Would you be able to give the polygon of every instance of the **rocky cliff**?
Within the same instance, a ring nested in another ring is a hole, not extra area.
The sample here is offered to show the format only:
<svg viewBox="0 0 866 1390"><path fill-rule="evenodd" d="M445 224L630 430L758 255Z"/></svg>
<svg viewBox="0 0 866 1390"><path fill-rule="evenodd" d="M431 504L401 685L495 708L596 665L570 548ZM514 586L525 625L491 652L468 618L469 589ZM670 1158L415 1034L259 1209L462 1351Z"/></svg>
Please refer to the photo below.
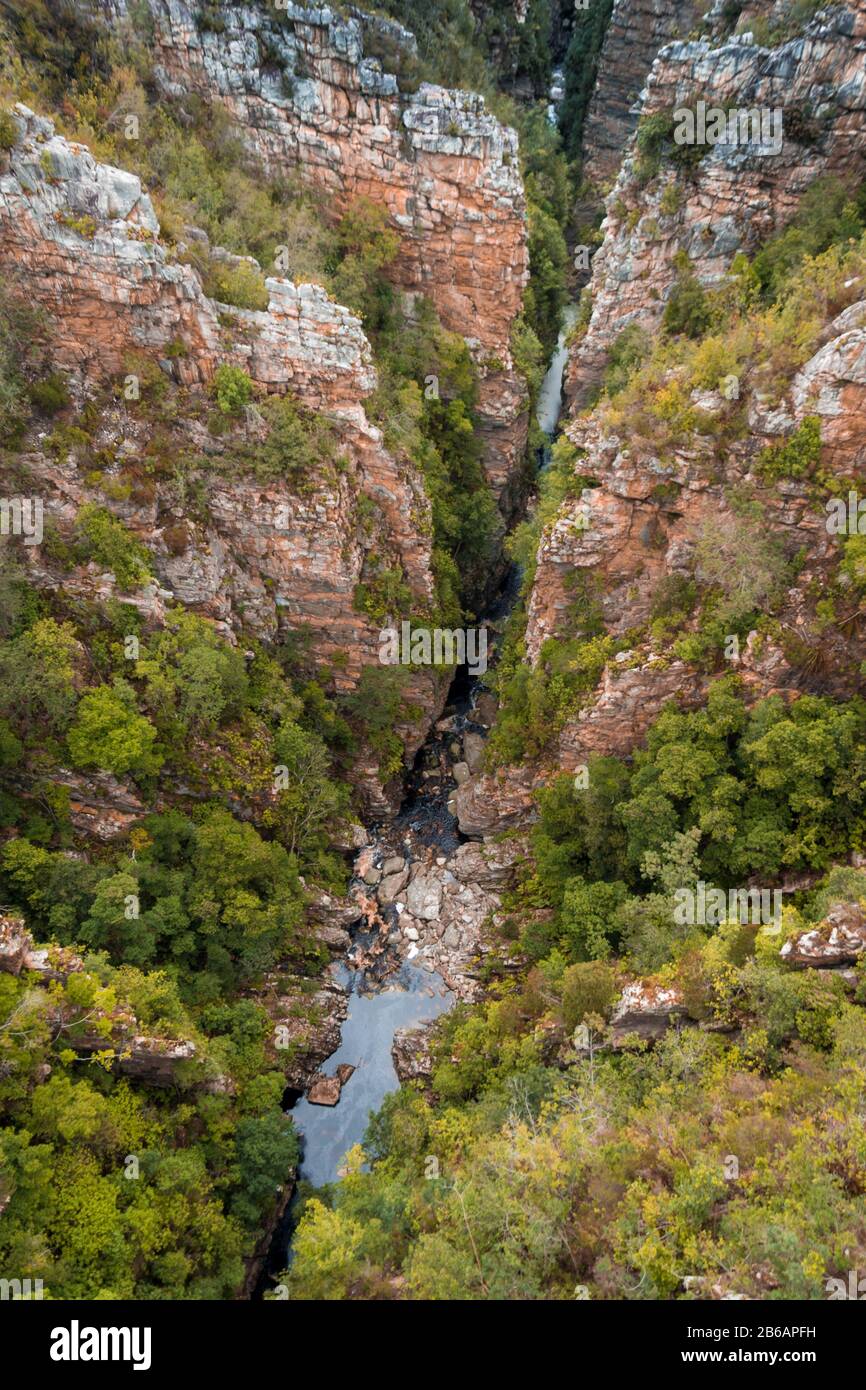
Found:
<svg viewBox="0 0 866 1390"><path fill-rule="evenodd" d="M463 335L471 347L481 372L480 409L487 471L505 517L512 519L521 501L521 469L528 421L525 385L514 369L509 337L528 276L524 202L516 135L487 112L481 96L434 86L407 81L416 49L414 36L397 24L350 8L348 14L301 5L224 7L214 17L179 0L147 0L153 15L157 75L167 93L195 92L225 105L255 160L273 176L297 173L325 193L334 216L362 196L387 208L402 248L392 273L401 290L431 299L445 328Z"/></svg>
<svg viewBox="0 0 866 1390"><path fill-rule="evenodd" d="M806 669L820 675L822 689L842 699L855 688L866 645L860 628L822 630L816 619L816 603L829 591L838 563L837 537L827 532L827 515L808 479L768 483L756 465L763 451L801 427L806 416L820 420L821 465L828 476L844 479L865 462L863 425L866 418L866 309L862 283L849 288L856 301L825 327L825 342L796 375L784 400L771 411L753 398L749 405L749 438L726 447L723 471L717 467L717 444L711 437L675 449L664 465L637 441L607 435L599 418L580 417L568 426L569 437L586 451L579 465L599 481L576 504L566 505L540 543L536 578L530 601L526 647L535 661L546 637L562 634L570 598L569 577L576 570L594 577L607 632L618 635L645 631L661 586L672 577L693 574L698 537L711 535L732 566L751 563L737 520L737 498L746 491L760 508L762 533L776 536L789 559L799 555L801 564L776 615L779 627L775 638L752 636L732 663L754 698L801 688ZM696 702L705 696L709 681L683 662L655 652L646 639L609 664L595 698L574 723L568 722L560 738L560 764L570 770L595 753L627 754L670 698ZM703 400L709 416L726 408L722 396L709 394Z"/></svg>
<svg viewBox="0 0 866 1390"><path fill-rule="evenodd" d="M156 580L127 597L154 624L175 600L210 618L234 641L241 627L266 639L300 628L309 632L313 656L334 665L337 688L352 689L365 665L378 661L379 623L357 608L358 585L384 565L402 572L419 613L433 604L429 504L420 475L390 455L362 407L376 380L369 347L358 320L317 286L268 279L269 308L259 313L216 304L204 295L196 271L172 258L160 241L154 210L137 177L98 163L85 148L55 135L52 123L19 106L14 114L18 135L0 179L0 263L10 276L25 277L29 294L48 314L46 331L56 365L66 369L80 400L98 400L98 423L90 440L64 436L29 440L20 461L51 522L67 533L83 503L108 504L150 549ZM313 484L300 488L288 478L256 479L256 449L269 432L255 407L226 435L215 436L207 424L205 386L219 362L243 366L264 399L285 393L331 422L334 463L324 461ZM39 583L80 597L107 600L118 592L115 577L90 564L62 572L41 547L26 557ZM152 413L124 397L124 386L151 361L186 394L183 408L156 430ZM409 696L419 713L403 730L410 759L444 700L446 678L422 672L414 676ZM179 492L176 459L198 460ZM390 806L371 777L366 786L379 813ZM204 490L194 513L185 500L193 486ZM85 467L96 449L102 468Z"/></svg>
<svg viewBox="0 0 866 1390"><path fill-rule="evenodd" d="M584 170L588 178L599 185L611 181L618 171L626 142L636 127L641 93L648 74L660 49L672 40L687 36L704 7L694 0L637 0L615 0L599 59L596 85L588 107L583 136L585 153Z"/></svg>
<svg viewBox="0 0 866 1390"><path fill-rule="evenodd" d="M681 41L663 48L649 74L641 105L641 122L662 115L650 131L663 129L677 104L779 108L787 124L780 151L774 155L741 145L717 144L682 162L633 135L607 205L603 243L593 263L591 317L571 349L572 412L564 431L574 449L569 468L582 479L541 531L527 613L525 642L528 661L537 668L547 639L574 639L576 598L589 599L614 650L595 689L565 721L548 760L471 777L456 792L462 830L488 837L533 819L533 793L556 769L574 771L598 753L628 757L668 700L697 706L723 669L737 671L749 699L814 689L843 699L857 688L865 647L857 597L839 577L838 537L828 533L823 497L845 491L864 466L866 307L862 262L822 282L816 270L806 352L752 342L728 385L719 370L711 384L694 384L688 352L672 356L620 409L603 398L593 409L612 344L629 324L644 329L644 352L650 351L673 287L685 274L712 290L730 282L732 260L788 223L817 176L835 174L851 188L866 170L866 126L864 122L866 7L856 4L823 12L799 36L773 48L759 48L748 32L726 40ZM700 547L711 546L731 575L753 576L761 540L769 536L789 567L785 590L773 607L773 623L733 646L731 658L712 669L675 652L658 619L661 596L701 576ZM768 463L789 440L804 440L814 432L814 459L800 476L774 474ZM653 426L681 387L686 391L682 429ZM834 621L828 624L821 601L836 594Z"/></svg>
<svg viewBox="0 0 866 1390"><path fill-rule="evenodd" d="M659 323L677 275L676 257L684 251L691 269L704 284L719 283L738 250L750 251L791 218L807 188L822 174L857 181L866 167L866 7L860 2L825 10L807 25L803 34L773 48L760 47L748 31L719 42L712 39L673 42L662 49L652 66L640 102L640 121L605 204L604 241L593 260L590 315L586 330L573 349L568 372L568 391L576 407L584 406L598 388L611 344L628 325L637 322L651 332ZM693 146L666 147L671 157L660 156L656 138L675 108L695 106L701 99L709 109L780 111L783 135L778 152L755 143L721 142L698 149Z"/></svg>

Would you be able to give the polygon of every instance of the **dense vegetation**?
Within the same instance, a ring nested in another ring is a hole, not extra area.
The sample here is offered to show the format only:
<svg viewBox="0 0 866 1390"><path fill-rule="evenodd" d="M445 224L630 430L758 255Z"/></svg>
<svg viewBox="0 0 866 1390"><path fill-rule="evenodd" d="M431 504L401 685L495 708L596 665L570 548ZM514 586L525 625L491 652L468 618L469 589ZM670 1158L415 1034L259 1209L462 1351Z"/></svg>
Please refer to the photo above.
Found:
<svg viewBox="0 0 866 1390"><path fill-rule="evenodd" d="M747 711L734 686L720 681L702 712L664 711L631 766L610 757L592 762L586 787L563 775L541 793L539 819L519 887L507 900L484 1005L454 1009L437 1027L430 1097L404 1086L373 1119L342 1183L306 1197L289 1280L294 1298L394 1297L483 1299L662 1298L717 1289L757 1298L822 1298L826 1279L866 1252L863 1145L855 1110L866 1088L866 1049L862 1020L866 981L858 968L854 999L835 972L793 972L779 960L779 941L817 921L839 900L866 905L866 874L835 867L762 927L723 913L719 925L676 926L673 895L685 886L777 881L785 869L826 867L865 841L866 710L859 700L842 706L805 696L790 708L771 698ZM610 1018L623 981L635 972L653 975L654 987L677 990L692 1022L649 1049L639 1038L610 1051Z"/></svg>
<svg viewBox="0 0 866 1390"><path fill-rule="evenodd" d="M832 980L787 974L754 958L744 963L739 931L726 931L693 951L688 967L713 1007L710 1020L745 1025L736 1043L714 1028L673 1031L651 1051L639 1048L616 1055L598 1050L615 986L608 966L537 971L520 990L503 988L482 1011L453 1013L443 1026L434 1078L437 1106L407 1087L388 1099L353 1158L351 1174L333 1190L307 1200L289 1283L296 1298L537 1299L711 1297L713 1289L759 1299L822 1298L827 1277L861 1265L866 1248L862 1134L857 1112L866 1082L862 1005L847 1003ZM590 1040L579 1055L566 1042L573 1020L582 1021ZM565 1034L561 1064L549 1065L552 1045Z"/></svg>
<svg viewBox="0 0 866 1390"><path fill-rule="evenodd" d="M280 1105L285 1079L265 1054L274 1029L266 1010L247 993L276 964L306 978L319 968L322 952L305 923L301 869L323 882L340 883L343 864L328 848L333 829L348 812L348 790L335 776L322 730L350 735L316 684L292 684L273 657L259 650L249 662L215 635L212 626L179 610L130 657L135 612L118 602L107 611L80 603L51 608L6 559L2 572L2 827L0 898L12 919L20 912L34 938L72 945L85 954L84 969L36 989L30 975L0 977L1 1194L6 1208L0 1244L2 1266L42 1280L55 1297L230 1297L243 1281L244 1263L296 1158L296 1141ZM148 816L109 849L95 852L71 827L69 779L56 776L58 767L102 770L136 782L146 803L187 783L188 806ZM126 1014L162 1048L192 1042L195 1055L177 1066L169 1089L147 1087L122 1075L129 1044L115 1030ZM115 540L105 514L91 517L90 542L103 556ZM286 785L271 795L277 765L287 769ZM262 832L227 809L257 813Z"/></svg>
<svg viewBox="0 0 866 1390"><path fill-rule="evenodd" d="M576 159L582 154L583 129L595 84L601 49L613 7L613 0L600 0L583 8L576 9L574 28L564 63L565 93L560 113L560 124L563 131L569 156Z"/></svg>
<svg viewBox="0 0 866 1390"><path fill-rule="evenodd" d="M308 888L342 890L347 872L341 845L354 812L349 785L355 759L372 749L384 782L402 765L403 673L371 667L352 695L337 696L330 670L314 667L304 636L273 650L249 636L233 647L207 622L177 607L146 632L135 601L153 575L153 557L116 513L167 488L181 519L163 530L170 552L183 553L192 526L208 521L208 486L220 476L286 481L301 497L341 484L349 469L340 422L308 410L292 395L262 400L241 368L222 365L207 391L175 385L147 354L130 354L123 371L137 386L121 407L146 431L143 456L118 460L99 432L121 399L122 382L74 398L43 345L51 326L28 299L26 282L8 281L0 291L0 439L7 490L26 488L25 447L37 429L49 456L74 461L92 494L69 526L47 528L42 550L59 587L40 590L4 550L0 572L0 905L62 961L52 977L0 975L0 1267L42 1280L53 1298L226 1298L240 1289L250 1254L298 1157L262 990L276 978L292 991L299 1020L315 1018L310 995L326 956L307 915ZM301 182L268 180L252 165L228 116L193 95L167 99L154 82L152 34L146 6L131 5L124 30L107 28L96 4L9 0L0 13L0 158L16 137L6 106L22 99L105 161L138 173L153 198L169 253L195 266L206 293L227 306L266 308L266 273L316 281L359 315L374 349L380 384L368 408L391 449L419 469L432 505L436 611L414 616L453 625L483 597L501 525L481 467L477 422L478 373L463 340L443 329L427 302L407 309L388 281L398 242L383 210L362 198L339 218ZM532 280L514 342L515 359L535 390L564 298L568 175L558 136L539 107L515 103L503 89L547 93L547 6L533 0L529 24L517 27L510 4L492 8L479 25L462 2L424 19L418 69L368 28L368 50L399 70L404 90L426 77L482 90L500 117L519 123L531 221ZM72 811L82 779L117 779L145 812L103 844L83 832ZM372 564L354 598L372 618L411 609L403 574ZM104 604L63 592L63 577L85 563L115 575L117 596ZM131 1034L149 1039L163 1082L154 1085ZM356 498L359 526L372 524L376 504L363 493ZM202 6L202 25L220 18Z"/></svg>

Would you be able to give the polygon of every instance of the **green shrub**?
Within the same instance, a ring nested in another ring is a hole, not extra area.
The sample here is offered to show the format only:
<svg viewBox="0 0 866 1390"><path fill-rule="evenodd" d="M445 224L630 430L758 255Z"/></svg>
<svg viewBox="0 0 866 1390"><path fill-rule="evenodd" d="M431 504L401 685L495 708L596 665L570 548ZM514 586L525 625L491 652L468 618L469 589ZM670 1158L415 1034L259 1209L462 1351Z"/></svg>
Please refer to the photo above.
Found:
<svg viewBox="0 0 866 1390"><path fill-rule="evenodd" d="M861 235L866 221L866 183L853 190L836 177L828 176L817 180L806 190L794 216L785 228L766 243L757 253L753 262L753 271L763 296L770 301L775 301L795 270L809 257L817 256L834 244L842 244Z"/></svg>
<svg viewBox="0 0 866 1390"><path fill-rule="evenodd" d="M79 704L67 737L71 757L75 767L93 767L118 775L129 773L143 775L156 773L164 760L156 747L157 731L146 718L136 712L133 690L124 682L116 682L114 687L102 686L85 694Z"/></svg>
<svg viewBox="0 0 866 1390"><path fill-rule="evenodd" d="M638 323L631 323L614 340L611 346L604 381L604 388L607 395L612 397L624 388L633 372L640 366L651 350L652 344L649 334Z"/></svg>
<svg viewBox="0 0 866 1390"><path fill-rule="evenodd" d="M11 113L5 110L0 112L0 150L10 151L15 145L18 138L18 129L17 124Z"/></svg>
<svg viewBox="0 0 866 1390"><path fill-rule="evenodd" d="M563 1020L567 1029L572 1030L590 1015L603 1018L608 1012L616 996L616 977L614 971L604 963L597 961L573 964L565 971L562 982L562 1008Z"/></svg>
<svg viewBox="0 0 866 1390"><path fill-rule="evenodd" d="M819 464L821 452L821 424L819 416L807 416L787 441L769 446L761 451L756 462L756 468L762 478L770 483L783 478L799 479L811 475Z"/></svg>
<svg viewBox="0 0 866 1390"><path fill-rule="evenodd" d="M42 379L31 383L28 389L28 395L33 406L44 414L49 416L54 415L69 404L70 398L66 381L63 375L57 371Z"/></svg>
<svg viewBox="0 0 866 1390"><path fill-rule="evenodd" d="M218 408L224 415L239 415L252 398L253 389L250 377L242 368L227 364L222 364L215 371L211 387Z"/></svg>
<svg viewBox="0 0 866 1390"><path fill-rule="evenodd" d="M672 287L664 310L663 323L665 330L671 334L682 334L690 338L698 338L709 328L712 316L710 304L705 291L684 253L679 253L675 261L678 271L677 279Z"/></svg>
<svg viewBox="0 0 866 1390"><path fill-rule="evenodd" d="M237 265L232 265L216 260L210 260L207 265L203 278L203 286L206 294L217 301L243 309L265 311L268 307L270 298L264 276L259 268L245 261Z"/></svg>
<svg viewBox="0 0 866 1390"><path fill-rule="evenodd" d="M149 577L150 561L147 550L134 538L123 524L98 504L88 503L81 507L76 518L76 531L86 557L112 571L120 587L125 590L137 587Z"/></svg>

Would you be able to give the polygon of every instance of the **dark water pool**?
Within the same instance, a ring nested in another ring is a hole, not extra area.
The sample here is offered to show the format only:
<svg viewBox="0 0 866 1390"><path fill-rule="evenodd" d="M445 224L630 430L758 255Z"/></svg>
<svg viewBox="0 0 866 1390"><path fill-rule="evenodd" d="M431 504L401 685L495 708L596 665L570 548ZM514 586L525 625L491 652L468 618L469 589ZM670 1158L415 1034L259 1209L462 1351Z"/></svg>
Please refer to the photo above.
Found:
<svg viewBox="0 0 866 1390"><path fill-rule="evenodd" d="M337 1180L344 1153L362 1138L370 1112L378 1110L387 1094L398 1088L399 1083L391 1055L391 1045L396 1029L421 1023L445 1012L453 1002L453 996L438 974L404 963L385 986L371 993L351 992L348 1016L342 1027L342 1039L340 1047L321 1068L326 1075L333 1075L340 1063L349 1063L357 1068L344 1087L338 1104L333 1107L313 1105L304 1097L292 1109L292 1118L301 1135L304 1147L300 1176L316 1186ZM341 983L352 985L354 977L345 967L339 967Z"/></svg>

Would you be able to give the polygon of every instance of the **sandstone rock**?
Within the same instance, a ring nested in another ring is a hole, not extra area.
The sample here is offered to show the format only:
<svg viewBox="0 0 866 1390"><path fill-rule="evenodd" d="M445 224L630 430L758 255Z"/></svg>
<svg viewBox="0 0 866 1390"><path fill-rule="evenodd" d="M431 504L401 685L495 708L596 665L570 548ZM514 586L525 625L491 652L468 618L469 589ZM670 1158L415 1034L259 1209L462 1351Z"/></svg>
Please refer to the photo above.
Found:
<svg viewBox="0 0 866 1390"><path fill-rule="evenodd" d="M430 1049L430 1024L414 1028L401 1028L396 1031L393 1039L391 1053L396 1071L401 1083L413 1080L428 1081L432 1073L433 1065Z"/></svg>
<svg viewBox="0 0 866 1390"><path fill-rule="evenodd" d="M393 902L405 887L409 878L409 867L403 867L399 871L384 874L378 886L377 896L381 904L388 904Z"/></svg>
<svg viewBox="0 0 866 1390"><path fill-rule="evenodd" d="M419 865L419 870L415 872L405 892L405 905L413 917L428 921L437 918L440 912L442 897L442 882L434 873L421 870Z"/></svg>
<svg viewBox="0 0 866 1390"><path fill-rule="evenodd" d="M733 144L715 144L687 176L670 170L646 189L637 168L634 136L628 144L620 172L606 202L605 239L592 261L592 312L586 332L572 350L567 383L568 396L578 408L590 399L602 376L609 346L625 327L636 322L652 334L659 323L676 274L675 256L684 249L695 273L706 285L720 282L738 250L749 251L790 218L805 190L823 173L859 182L866 162L866 67L863 62L863 17L861 4L829 10L806 23L803 36L766 49L736 33L720 44L712 40L671 42L657 54L644 84L629 73L643 70L656 36L688 15L688 3L639 0L635 33L631 29L634 7L630 0L617 0L605 47L612 60L605 62L586 139L601 139L601 160L609 172L626 124L672 109L696 92L708 107L783 110L782 148L771 155ZM821 107L825 117L817 139L798 140L789 114ZM661 204L665 186L678 188L681 206L671 214ZM838 105L823 99L838 90L845 93ZM630 94L617 97L617 89L632 83ZM607 120L610 140L600 137Z"/></svg>
<svg viewBox="0 0 866 1390"><path fill-rule="evenodd" d="M316 938L332 952L336 955L343 955L351 944L351 937L349 932L335 925L321 924L316 931Z"/></svg>
<svg viewBox="0 0 866 1390"><path fill-rule="evenodd" d="M478 773L482 770L484 755L485 741L483 736L473 731L465 731L463 738L463 751L465 762L471 775Z"/></svg>
<svg viewBox="0 0 866 1390"><path fill-rule="evenodd" d="M454 779L458 786L467 781L471 775L470 770L466 762L458 761L452 766L452 774Z"/></svg>
<svg viewBox="0 0 866 1390"><path fill-rule="evenodd" d="M183 1041L138 1035L133 1037L122 1053L117 1065L121 1073L149 1085L160 1086L177 1085L179 1065L193 1061L197 1056L196 1044L189 1040ZM228 1085L227 1078L221 1078L223 1089Z"/></svg>
<svg viewBox="0 0 866 1390"><path fill-rule="evenodd" d="M651 1043L664 1036L668 1027L679 1018L685 1016L686 1010L680 992L674 988L663 988L649 980L638 980L626 985L610 1019L610 1044L615 1048L620 1048L633 1036Z"/></svg>
<svg viewBox="0 0 866 1390"><path fill-rule="evenodd" d="M859 903L838 903L831 908L826 917L817 927L799 934L782 945L779 956L789 964L804 967L809 966L821 968L835 967L856 962L866 949L866 915Z"/></svg>
<svg viewBox="0 0 866 1390"><path fill-rule="evenodd" d="M532 796L532 773L525 768L515 769L509 768L498 774L472 776L458 786L455 796L455 808L462 834L475 837L493 834L512 827L527 824L536 817Z"/></svg>
<svg viewBox="0 0 866 1390"><path fill-rule="evenodd" d="M598 183L610 179L618 170L627 139L636 126L635 97L642 87L659 50L670 40L687 34L705 8L694 0L615 0L600 54L597 79L587 111L583 139L587 155L584 166L587 177Z"/></svg>
<svg viewBox="0 0 866 1390"><path fill-rule="evenodd" d="M351 822L333 832L332 838L335 847L346 852L357 851L365 847L369 840L368 833L363 825L356 822Z"/></svg>
<svg viewBox="0 0 866 1390"><path fill-rule="evenodd" d="M357 900L353 896L339 897L320 890L307 890L307 912L309 920L320 927L318 934L320 939L330 946L345 942L347 934L346 929L358 920L360 912Z"/></svg>
<svg viewBox="0 0 866 1390"><path fill-rule="evenodd" d="M457 879L464 883L475 884L484 889L495 889L507 885L513 875L515 864L525 857L528 851L526 840L521 837L495 842L491 841L483 845L476 841L462 844L450 860L450 868Z"/></svg>
<svg viewBox="0 0 866 1390"><path fill-rule="evenodd" d="M489 728L495 721L498 708L496 697L489 692L485 691L478 696L472 713L476 721Z"/></svg>
<svg viewBox="0 0 866 1390"><path fill-rule="evenodd" d="M340 653L339 687L350 692L378 653L378 624L356 610L355 594L373 554L401 568L421 608L433 601L432 551L425 524L429 506L420 472L385 451L381 433L367 421L362 403L376 384L371 351L359 320L318 286L268 279L269 309L253 312L216 304L205 296L195 270L174 260L161 242L151 203L134 178L100 164L85 147L56 136L51 124L18 107L19 140L9 154L9 171L0 177L0 271L24 274L31 297L49 312L53 361L70 373L77 389L117 379L130 351L153 353L181 384L195 388L207 383L219 361L244 367L262 393L292 391L308 408L328 413L347 467L333 477L325 470L316 491L301 498L289 483L204 471L208 523L187 520L170 545L157 519L168 498L159 496L140 502L108 501L153 552L157 580L127 597L149 624L163 622L172 598L210 618L229 639L241 626L268 640L300 626L312 632L311 653L324 664ZM127 829L143 811L134 794L111 780L69 774L74 826L106 840ZM70 459L33 451L26 464L45 501L46 513L64 533L83 503L107 501ZM407 695L420 712L398 727L409 764L445 701L448 674L426 669L412 674ZM63 587L71 599L106 602L116 594L115 576L84 565L60 576L40 557L30 557L44 587ZM101 445L118 458L135 457L147 447L147 425L119 410L104 412ZM391 816L399 801L399 783L382 789L376 755L361 750L353 768L368 811L379 819ZM226 449L192 415L177 420L173 447L194 456ZM357 527L358 498L376 499L369 531ZM347 826L348 844L356 843L359 831ZM243 428L256 434L255 413ZM177 342L185 351L165 354Z"/></svg>
<svg viewBox="0 0 866 1390"><path fill-rule="evenodd" d="M305 1090L311 1078L321 1066L340 1046L342 1025L349 1010L346 990L329 980L310 991L310 981L299 978L274 976L256 996L271 1018L274 1027L267 1040L268 1060L283 1071L288 1085L298 1090Z"/></svg>
<svg viewBox="0 0 866 1390"><path fill-rule="evenodd" d="M402 245L392 273L399 289L431 298L445 327L467 337L481 365L479 404L488 477L506 518L513 516L522 490L519 476L528 423L525 389L513 366L510 327L520 311L528 267L524 203L516 135L488 113L482 97L422 83L416 92L401 94L396 78L364 55L365 39L372 32L381 33L383 20L354 9L347 18L333 11L286 3L275 16L267 7L223 8L220 30L199 34L190 11L175 0L147 0L155 20L156 75L168 92L193 91L226 107L259 165L281 179L297 173L322 191L335 216L361 195L386 207ZM278 81L260 64L258 36L277 55L289 82ZM389 32L389 43L412 50L414 38L395 24Z"/></svg>
<svg viewBox="0 0 866 1390"><path fill-rule="evenodd" d="M307 1093L307 1098L311 1104L329 1106L333 1106L337 1104L340 1098L341 1090L341 1081L338 1076L328 1077L318 1073L313 1079Z"/></svg>

